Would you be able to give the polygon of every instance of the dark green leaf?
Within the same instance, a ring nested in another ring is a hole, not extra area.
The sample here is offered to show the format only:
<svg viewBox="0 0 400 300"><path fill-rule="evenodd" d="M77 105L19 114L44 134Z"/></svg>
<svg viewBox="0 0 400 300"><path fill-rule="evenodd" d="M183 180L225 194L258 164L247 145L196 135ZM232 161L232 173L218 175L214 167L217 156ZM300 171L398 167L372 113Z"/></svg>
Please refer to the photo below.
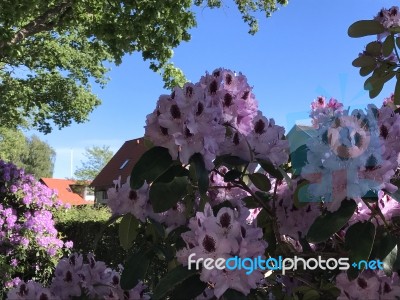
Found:
<svg viewBox="0 0 400 300"><path fill-rule="evenodd" d="M184 281L174 289L170 296L170 299L182 299L182 295L183 296L187 299L192 299L198 296L204 291L208 284L200 280L200 275L195 275L191 277L190 277Z"/></svg>
<svg viewBox="0 0 400 300"><path fill-rule="evenodd" d="M307 157L308 149L306 145L301 145L303 146L298 147L295 151L290 154L292 168L294 169L294 175L299 175L301 172L302 167L304 167L307 163L308 162Z"/></svg>
<svg viewBox="0 0 400 300"><path fill-rule="evenodd" d="M255 173L247 175L249 178L256 188L257 188L262 191L266 192L270 191L271 187L271 184L269 179L266 175L259 173Z"/></svg>
<svg viewBox="0 0 400 300"><path fill-rule="evenodd" d="M255 200L253 196L248 196L242 199L242 200L247 208L251 209L261 207L261 205Z"/></svg>
<svg viewBox="0 0 400 300"><path fill-rule="evenodd" d="M382 33L386 30L385 29L382 24L381 25L378 21L370 20L361 20L354 23L350 26L348 30L348 34L349 36L354 38L366 36L370 35L374 35Z"/></svg>
<svg viewBox="0 0 400 300"><path fill-rule="evenodd" d="M384 272L389 275L393 272L394 266L397 260L400 259L400 254L398 250L398 241L396 237L385 230L379 230L379 227L375 240L371 256L373 255L378 259L380 259L383 263Z"/></svg>
<svg viewBox="0 0 400 300"><path fill-rule="evenodd" d="M222 295L221 300L245 300L248 298L245 295L240 292L233 289L229 289Z"/></svg>
<svg viewBox="0 0 400 300"><path fill-rule="evenodd" d="M399 49L400 47L400 37L397 37L396 40L396 45Z"/></svg>
<svg viewBox="0 0 400 300"><path fill-rule="evenodd" d="M128 250L132 245L137 235L137 230L139 225L139 221L132 215L130 214L126 214L122 219L119 225L119 235L120 245L126 250Z"/></svg>
<svg viewBox="0 0 400 300"><path fill-rule="evenodd" d="M395 88L394 97L394 104L396 105L400 105L400 77L398 74L397 76L397 80Z"/></svg>
<svg viewBox="0 0 400 300"><path fill-rule="evenodd" d="M365 260L367 261L371 253L375 237L375 226L370 222L357 222L348 228L345 237L345 248L350 251L349 257L350 263L357 263L361 260ZM351 267L348 271L349 278L353 279L357 277L359 272L362 271Z"/></svg>
<svg viewBox="0 0 400 300"><path fill-rule="evenodd" d="M226 207L233 209L235 208L233 206L231 202L232 201L226 200L224 201L223 202L216 205L212 208L215 215L216 215L221 208Z"/></svg>
<svg viewBox="0 0 400 300"><path fill-rule="evenodd" d="M156 287L154 291L152 299L156 300L158 299L162 299L172 291L176 286L181 284L187 279L195 275L197 271L193 269L189 270L185 267L181 265L170 271L161 279L159 283Z"/></svg>
<svg viewBox="0 0 400 300"><path fill-rule="evenodd" d="M132 189L139 189L143 185L145 181L150 182L154 181L157 177L164 173L170 166L172 163L172 159L169 153L168 149L161 147L153 147L144 153L135 165L131 173L130 181L130 185Z"/></svg>
<svg viewBox="0 0 400 300"><path fill-rule="evenodd" d="M221 155L223 156L218 156L214 162L215 166L225 165L229 167L236 167L248 164L249 162L236 156L226 155Z"/></svg>
<svg viewBox="0 0 400 300"><path fill-rule="evenodd" d="M224 175L224 181L227 182L231 182L236 180L237 179L241 177L242 173L239 171L234 169L229 171Z"/></svg>
<svg viewBox="0 0 400 300"><path fill-rule="evenodd" d="M382 45L382 50L383 56L387 57L388 56L393 52L395 45L394 39L394 35L392 34L387 37Z"/></svg>
<svg viewBox="0 0 400 300"><path fill-rule="evenodd" d="M257 159L257 161L264 170L273 177L279 180L281 180L283 179L283 175L282 174L269 160Z"/></svg>
<svg viewBox="0 0 400 300"><path fill-rule="evenodd" d="M205 195L208 189L209 185L209 171L206 169L203 157L201 154L197 153L190 158L190 162L192 166L194 166L195 171L198 184L199 192L204 195Z"/></svg>
<svg viewBox="0 0 400 300"><path fill-rule="evenodd" d="M312 201L308 196L308 187L310 183L306 180L302 180L304 181L299 182L293 195L293 204L298 208L304 207L308 205Z"/></svg>
<svg viewBox="0 0 400 300"><path fill-rule="evenodd" d="M320 299L320 293L319 295L318 291L314 290L309 290L309 291L305 293L302 299L303 300L316 300Z"/></svg>
<svg viewBox="0 0 400 300"><path fill-rule="evenodd" d="M374 56L380 56L382 51L382 44L380 42L374 41L369 43L368 43L366 47L366 52L371 55Z"/></svg>
<svg viewBox="0 0 400 300"><path fill-rule="evenodd" d="M150 258L149 258L153 251L147 250L141 250L137 252L130 256L125 265L121 277L121 288L125 290L129 290L136 286L139 280L143 280L147 272L150 262Z"/></svg>
<svg viewBox="0 0 400 300"><path fill-rule="evenodd" d="M361 67L359 72L362 77L363 75L363 77L368 75L375 70L376 66L377 65L371 65L367 66Z"/></svg>
<svg viewBox="0 0 400 300"><path fill-rule="evenodd" d="M151 185L149 195L150 201L153 207L154 212L158 213L163 212L167 210L176 205L179 200L181 200L186 193L188 183L186 178L181 177L177 177L172 181L167 183L161 182L157 182Z"/></svg>
<svg viewBox="0 0 400 300"><path fill-rule="evenodd" d="M361 67L374 66L374 68L376 64L376 60L374 57L365 55L361 55L363 56L360 56L353 61L352 64L355 67Z"/></svg>
<svg viewBox="0 0 400 300"><path fill-rule="evenodd" d="M176 177L180 177L189 176L189 170L180 165L173 165L154 181L155 182L170 182Z"/></svg>
<svg viewBox="0 0 400 300"><path fill-rule="evenodd" d="M323 215L318 217L311 226L307 234L307 240L312 243L318 243L323 242L330 238L332 235L338 231L346 224L353 214L357 206L354 200L343 200L340 207L336 212L328 212Z"/></svg>

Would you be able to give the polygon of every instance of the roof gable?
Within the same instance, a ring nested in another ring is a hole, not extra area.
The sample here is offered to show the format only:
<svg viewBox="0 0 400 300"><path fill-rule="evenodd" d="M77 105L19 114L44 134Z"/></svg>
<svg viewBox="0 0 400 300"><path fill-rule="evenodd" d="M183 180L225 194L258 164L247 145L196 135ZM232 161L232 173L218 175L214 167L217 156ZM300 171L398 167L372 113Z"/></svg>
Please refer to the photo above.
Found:
<svg viewBox="0 0 400 300"><path fill-rule="evenodd" d="M145 144L144 138L140 138L131 140L125 142L108 163L100 172L96 177L91 184L92 187L111 187L113 184L113 180L118 179L121 175L121 183L125 183L128 176L130 176L133 167L139 159L148 149L148 148Z"/></svg>
<svg viewBox="0 0 400 300"><path fill-rule="evenodd" d="M89 204L93 202L87 201L85 200L79 195L73 192L70 186L75 184L77 182L73 180L62 179L48 178L41 178L40 181L48 187L57 191L58 197L62 202L66 204L77 205Z"/></svg>

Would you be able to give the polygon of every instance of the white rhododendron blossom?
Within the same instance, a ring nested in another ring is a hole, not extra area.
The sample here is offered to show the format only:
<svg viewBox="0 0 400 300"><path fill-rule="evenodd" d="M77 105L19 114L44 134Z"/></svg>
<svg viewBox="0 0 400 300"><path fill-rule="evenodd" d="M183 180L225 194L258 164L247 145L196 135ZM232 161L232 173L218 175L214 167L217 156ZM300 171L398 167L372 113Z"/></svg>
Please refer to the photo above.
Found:
<svg viewBox="0 0 400 300"><path fill-rule="evenodd" d="M233 154L248 160L253 157L252 150L258 158L269 158L274 164L279 165L288 161L288 142L283 140L284 128L275 124L273 119L267 120L258 110L258 104L245 76L241 74L237 75L232 71L220 68L202 77L198 83L186 83L183 88L176 87L171 95L162 95L157 102L157 106L153 113L147 116L145 131L145 136L156 145L168 148L173 160L178 158L183 164L187 164L191 156L196 153L202 153L207 169L211 170L213 166L213 160L220 154Z"/></svg>
<svg viewBox="0 0 400 300"><path fill-rule="evenodd" d="M9 291L7 295L8 299L18 299L22 300L39 299L59 300L70 299L73 297L81 297L85 296L89 299L125 300L150 299L150 296L143 292L147 287L140 282L132 289L128 291L122 290L120 286L120 273L107 267L105 263L101 261L96 261L92 254L87 255L87 262L84 262L82 255L75 253L66 258L60 260L55 271L54 277L49 288L44 287L40 284L32 281L26 282L21 281L17 286Z"/></svg>
<svg viewBox="0 0 400 300"><path fill-rule="evenodd" d="M267 244L262 238L263 236L262 230L254 225L249 225L246 220L249 215L249 211L245 208L238 210L225 207L221 208L215 216L210 205L206 204L204 212L198 212L195 217L190 219L189 226L190 230L182 234L183 239L187 246L177 252L178 261L187 267L189 255L194 254L196 259L201 258L205 259L210 258L214 259L221 258L227 259L234 256L245 258L250 258L263 257ZM214 296L219 297L229 288L239 291L246 295L264 278L261 270L255 270L250 274L246 274L246 270L242 269L229 270L223 269L224 270L215 269L209 270L202 267L200 279L205 282L211 282L214 286Z"/></svg>

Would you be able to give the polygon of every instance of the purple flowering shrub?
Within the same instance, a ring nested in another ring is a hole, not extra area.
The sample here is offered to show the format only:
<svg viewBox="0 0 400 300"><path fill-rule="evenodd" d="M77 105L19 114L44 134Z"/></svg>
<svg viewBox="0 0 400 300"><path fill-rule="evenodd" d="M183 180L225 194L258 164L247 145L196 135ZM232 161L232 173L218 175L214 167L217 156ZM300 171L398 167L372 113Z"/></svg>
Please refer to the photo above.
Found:
<svg viewBox="0 0 400 300"><path fill-rule="evenodd" d="M83 296L92 299L132 299L130 291L135 290L135 297L150 297L143 293L144 284L149 286L151 299L344 299L398 299L400 295L400 191L400 141L400 79L393 95L385 100L381 106L369 105L364 109L347 110L338 100L319 97L311 103L312 126L294 129L285 136L285 129L259 112L257 101L244 75L221 68L206 74L197 82L174 88L171 94L160 96L153 112L146 117L145 136L151 146L136 163L126 183L115 180L115 187L108 190L108 203L113 215L110 221L120 219L119 236L121 246L129 251L135 243L135 252L128 255L121 273L107 269L90 256L87 266L83 268L80 256L60 261L49 289L44 289L35 282L21 283L8 294L26 300L30 290L65 299ZM358 21L349 28L349 35L355 37L378 34L378 41L368 45L365 52L352 64L361 67L361 75L372 74L366 85L371 97L378 95L386 81L392 78L398 65L397 47L399 43L400 14L397 6L387 10L382 10L373 21ZM164 261L169 269L148 281L149 267L155 256ZM235 266L224 264L229 261L234 262Z"/></svg>
<svg viewBox="0 0 400 300"><path fill-rule="evenodd" d="M53 210L62 207L61 203L57 200L57 195L49 188L35 180L33 176L25 173L14 165L0 160L0 284L5 290L15 285L21 280L33 278L45 282L49 279L56 264L68 248L72 248L72 241L63 242L54 226L52 215Z"/></svg>

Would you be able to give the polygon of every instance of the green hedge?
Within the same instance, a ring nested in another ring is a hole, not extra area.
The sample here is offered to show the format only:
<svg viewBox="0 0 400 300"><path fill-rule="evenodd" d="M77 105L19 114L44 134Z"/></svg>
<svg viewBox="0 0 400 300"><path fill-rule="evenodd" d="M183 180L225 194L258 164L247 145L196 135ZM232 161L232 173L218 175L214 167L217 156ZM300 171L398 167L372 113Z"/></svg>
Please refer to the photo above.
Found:
<svg viewBox="0 0 400 300"><path fill-rule="evenodd" d="M96 207L92 205L85 205L83 206L76 206L64 211L60 211L54 214L55 226L62 235L64 240L69 240L73 241L74 245L72 250L85 255L90 252L94 253L97 260L103 261L110 267L116 269L119 264L123 265L126 258L136 250L135 245L127 252L120 246L118 232L119 220L106 227L104 226L112 215L108 207ZM153 287L167 270L166 262L157 258L159 257L154 257L150 266L150 272L148 273L147 284ZM94 242L96 238L104 230L97 244L96 248ZM138 239L143 238L143 234L139 234Z"/></svg>

